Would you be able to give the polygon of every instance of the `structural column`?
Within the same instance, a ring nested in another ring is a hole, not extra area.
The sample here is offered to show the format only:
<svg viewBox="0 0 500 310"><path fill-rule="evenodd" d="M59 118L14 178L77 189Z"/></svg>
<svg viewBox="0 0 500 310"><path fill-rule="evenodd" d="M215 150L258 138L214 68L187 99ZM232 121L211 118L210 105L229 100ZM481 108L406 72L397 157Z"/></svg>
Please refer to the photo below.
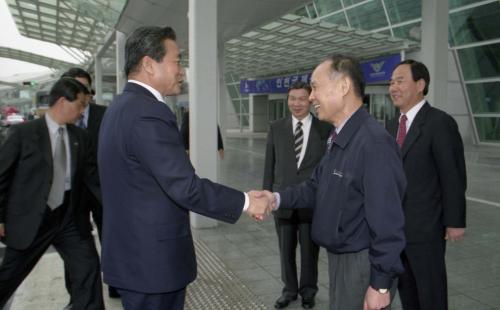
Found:
<svg viewBox="0 0 500 310"><path fill-rule="evenodd" d="M126 82L126 79L124 71L125 57L125 45L126 39L125 34L119 31L116 31L115 41L116 43L116 93L119 94L123 91L124 86Z"/></svg>
<svg viewBox="0 0 500 310"><path fill-rule="evenodd" d="M102 93L103 95L102 88L103 81L102 68L102 58L96 55L94 63L95 69L94 67L95 77L94 81L95 80L94 84L95 90L95 102L98 104L102 105L103 103L103 98Z"/></svg>
<svg viewBox="0 0 500 310"><path fill-rule="evenodd" d="M189 0L189 77L190 141L190 157L198 175L203 178L217 180L217 109L218 87L217 64L217 0ZM217 226L217 221L191 212L191 225L195 228L207 228Z"/></svg>
<svg viewBox="0 0 500 310"><path fill-rule="evenodd" d="M428 67L431 79L429 87L429 93L427 96L428 101L433 105L437 106L442 105L447 105L448 73L448 1L422 0L422 21L421 25L422 33L421 46L422 62Z"/></svg>

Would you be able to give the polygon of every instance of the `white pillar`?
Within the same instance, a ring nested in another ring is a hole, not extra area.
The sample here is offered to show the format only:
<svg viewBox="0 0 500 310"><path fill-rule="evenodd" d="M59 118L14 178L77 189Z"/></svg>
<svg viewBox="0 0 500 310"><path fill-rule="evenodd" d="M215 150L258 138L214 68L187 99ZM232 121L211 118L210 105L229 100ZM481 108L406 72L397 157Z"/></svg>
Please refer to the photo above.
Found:
<svg viewBox="0 0 500 310"><path fill-rule="evenodd" d="M116 31L115 41L116 43L116 93L119 94L123 91L124 86L126 82L126 79L124 71L125 57L125 45L126 39L125 34L119 31Z"/></svg>
<svg viewBox="0 0 500 310"><path fill-rule="evenodd" d="M217 180L217 121L216 112L218 93L217 58L217 0L207 0L201 1L189 0L189 70L190 130L190 156L197 173L200 177ZM191 212L191 225L195 228L207 228L217 226L217 221Z"/></svg>
<svg viewBox="0 0 500 310"><path fill-rule="evenodd" d="M102 61L101 57L97 56L96 55L94 63L95 69L94 67L95 77L95 101L96 103L101 105L103 104L102 91L103 78L102 73Z"/></svg>
<svg viewBox="0 0 500 310"><path fill-rule="evenodd" d="M434 106L447 105L447 98L448 62L448 1L424 0L422 2L422 23L421 21L422 33L421 45L422 61L429 69L430 79L429 92L426 99Z"/></svg>

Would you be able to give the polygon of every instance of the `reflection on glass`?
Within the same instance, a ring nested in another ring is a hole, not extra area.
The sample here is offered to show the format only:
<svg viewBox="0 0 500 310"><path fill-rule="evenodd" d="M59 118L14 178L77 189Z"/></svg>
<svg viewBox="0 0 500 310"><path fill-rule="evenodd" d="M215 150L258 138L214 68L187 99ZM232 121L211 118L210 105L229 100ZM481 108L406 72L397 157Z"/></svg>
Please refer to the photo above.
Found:
<svg viewBox="0 0 500 310"><path fill-rule="evenodd" d="M483 142L491 142L500 143L500 118L496 117L475 117L475 121L480 141Z"/></svg>
<svg viewBox="0 0 500 310"><path fill-rule="evenodd" d="M386 7L391 24L395 24L414 19L421 18L421 1L407 0L384 0L385 6Z"/></svg>
<svg viewBox="0 0 500 310"><path fill-rule="evenodd" d="M351 9L347 10L347 14L350 21L351 27L366 30L371 30L383 27L388 25L387 19L382 6L380 0L369 2Z"/></svg>
<svg viewBox="0 0 500 310"><path fill-rule="evenodd" d="M420 42L421 38L421 24L422 23L418 22L416 23L410 24L403 26L392 29L395 37L409 39L415 41Z"/></svg>
<svg viewBox="0 0 500 310"><path fill-rule="evenodd" d="M449 15L449 43L453 46L476 42L498 38L500 37L500 29L499 25L500 13L500 3L496 2L451 14Z"/></svg>
<svg viewBox="0 0 500 310"><path fill-rule="evenodd" d="M452 9L464 6L470 4L478 2L478 0L449 0L449 9Z"/></svg>
<svg viewBox="0 0 500 310"><path fill-rule="evenodd" d="M366 0L343 0L344 6L346 7L362 2Z"/></svg>
<svg viewBox="0 0 500 310"><path fill-rule="evenodd" d="M467 89L472 109L472 112L477 114L482 113L500 113L500 82L490 82L488 83L467 84Z"/></svg>
<svg viewBox="0 0 500 310"><path fill-rule="evenodd" d="M458 50L458 54L460 61L464 78L465 81L470 80L483 78L496 77L500 76L500 43L494 44L468 48Z"/></svg>
<svg viewBox="0 0 500 310"><path fill-rule="evenodd" d="M316 7L319 15L320 17L322 16L338 10L342 9L342 5L340 1L341 0L315 0Z"/></svg>
<svg viewBox="0 0 500 310"><path fill-rule="evenodd" d="M339 25L347 26L347 23L346 18L344 13L337 13L339 14L332 15L323 19L324 21L338 25Z"/></svg>

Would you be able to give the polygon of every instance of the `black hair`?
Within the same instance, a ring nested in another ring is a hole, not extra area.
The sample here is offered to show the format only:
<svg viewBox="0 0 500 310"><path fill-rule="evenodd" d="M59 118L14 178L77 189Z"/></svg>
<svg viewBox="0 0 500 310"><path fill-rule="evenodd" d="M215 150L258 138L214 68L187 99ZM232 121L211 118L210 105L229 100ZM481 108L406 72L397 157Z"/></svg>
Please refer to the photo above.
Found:
<svg viewBox="0 0 500 310"><path fill-rule="evenodd" d="M125 75L128 76L135 71L143 58L143 57L148 56L158 62L161 61L167 52L164 43L165 39L169 39L175 41L176 37L175 31L170 27L165 27L145 26L137 29L128 37L125 46Z"/></svg>
<svg viewBox="0 0 500 310"><path fill-rule="evenodd" d="M62 74L61 78L83 78L87 79L89 83L89 88L92 83L92 79L89 73L85 70L81 68L77 67L72 67L74 68L71 68Z"/></svg>
<svg viewBox="0 0 500 310"><path fill-rule="evenodd" d="M412 59L406 59L408 60L401 61L396 67L396 68L401 65L409 65L411 70L412 76L413 81L417 82L421 79L423 79L425 83L425 86L423 91L423 95L427 95L430 81L430 76L429 72L427 68L423 63L416 61Z"/></svg>
<svg viewBox="0 0 500 310"><path fill-rule="evenodd" d="M360 64L356 58L340 54L332 54L324 61L330 61L331 63L330 69L331 73L340 73L347 76L352 80L354 92L357 97L364 98L365 84L363 73Z"/></svg>
<svg viewBox="0 0 500 310"><path fill-rule="evenodd" d="M289 87L287 93L288 91L288 95L289 94L291 90L298 89L304 89L310 94L312 90L310 85L304 82L300 81L296 81Z"/></svg>
<svg viewBox="0 0 500 310"><path fill-rule="evenodd" d="M86 95L89 94L89 90L81 83L77 80L73 78L67 77L63 77L56 82L52 87L49 93L49 106L51 107L62 97L66 98L69 101L75 101L80 93L82 93Z"/></svg>

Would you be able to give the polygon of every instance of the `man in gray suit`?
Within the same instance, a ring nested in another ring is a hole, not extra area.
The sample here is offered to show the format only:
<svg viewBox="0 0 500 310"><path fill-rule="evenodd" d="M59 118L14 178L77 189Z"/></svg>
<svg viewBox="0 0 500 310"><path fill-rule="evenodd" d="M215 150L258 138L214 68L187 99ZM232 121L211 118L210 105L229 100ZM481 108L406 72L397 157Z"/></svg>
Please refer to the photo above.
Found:
<svg viewBox="0 0 500 310"><path fill-rule="evenodd" d="M300 183L310 177L311 173L324 154L328 137L332 128L330 124L320 121L310 113L311 102L309 100L311 89L309 85L303 82L295 82L288 90L288 106L292 115L276 121L270 125L267 142L263 188L270 191L277 191L282 190L291 185ZM318 289L317 283L318 273L317 268L319 247L312 242L310 235L310 227L312 220L312 209L300 209L294 210L281 208L274 212L276 228L278 234L281 265L281 275L284 285L282 296L275 302L275 308L279 309L287 307L290 302L297 299L299 293L302 297L302 306L307 309L314 307L315 302L314 298ZM298 242L300 242L301 263L300 282L298 282L295 252Z"/></svg>

